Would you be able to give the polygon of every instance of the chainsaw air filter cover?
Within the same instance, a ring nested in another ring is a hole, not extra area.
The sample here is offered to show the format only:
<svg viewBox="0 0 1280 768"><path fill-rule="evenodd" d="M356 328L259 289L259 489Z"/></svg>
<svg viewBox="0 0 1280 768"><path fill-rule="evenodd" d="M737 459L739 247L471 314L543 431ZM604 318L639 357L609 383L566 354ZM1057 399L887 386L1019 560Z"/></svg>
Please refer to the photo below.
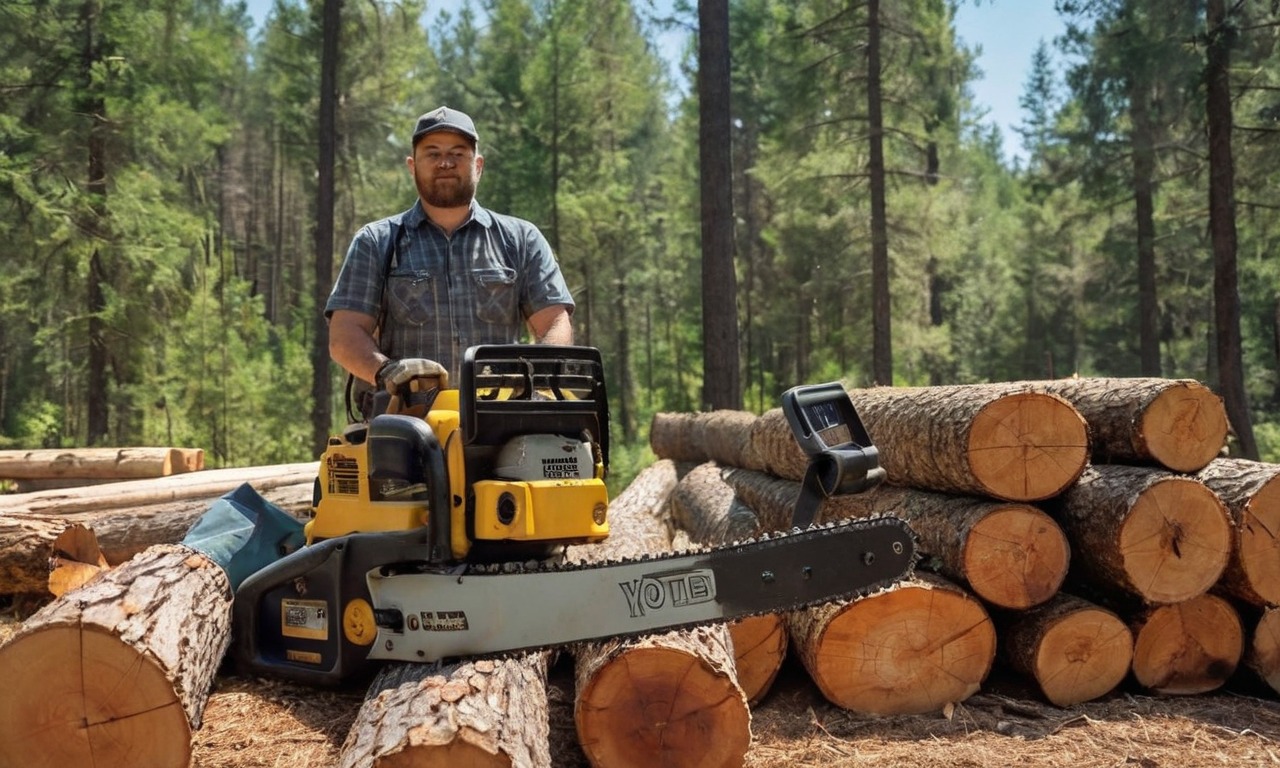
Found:
<svg viewBox="0 0 1280 768"><path fill-rule="evenodd" d="M494 472L498 478L511 480L588 479L594 477L594 463L590 445L581 441L551 434L531 434L513 438L500 448Z"/></svg>

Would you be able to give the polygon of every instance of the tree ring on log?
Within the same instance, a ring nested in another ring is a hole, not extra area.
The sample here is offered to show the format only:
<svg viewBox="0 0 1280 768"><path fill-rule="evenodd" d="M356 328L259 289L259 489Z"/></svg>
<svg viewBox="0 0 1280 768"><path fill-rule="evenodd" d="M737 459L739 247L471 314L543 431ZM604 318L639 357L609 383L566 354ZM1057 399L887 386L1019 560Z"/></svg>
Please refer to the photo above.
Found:
<svg viewBox="0 0 1280 768"><path fill-rule="evenodd" d="M1076 480L1087 463L1089 452L1087 427L1079 413L1064 398L1045 393L1026 392L998 398L983 407L974 417L968 434L967 455L972 475L982 484L989 495L1009 501L1035 501L1050 498L1062 492Z"/></svg>

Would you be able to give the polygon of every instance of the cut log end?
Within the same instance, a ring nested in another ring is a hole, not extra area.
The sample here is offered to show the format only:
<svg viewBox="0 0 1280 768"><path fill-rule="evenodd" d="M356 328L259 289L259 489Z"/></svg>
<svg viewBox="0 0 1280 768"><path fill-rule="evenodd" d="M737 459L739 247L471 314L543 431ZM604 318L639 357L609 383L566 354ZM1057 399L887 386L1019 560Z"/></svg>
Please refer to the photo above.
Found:
<svg viewBox="0 0 1280 768"><path fill-rule="evenodd" d="M172 684L154 661L113 636L89 626L52 626L18 637L0 649L0 677L9 693L0 698L0 764L31 767L76 765L91 768L122 765L187 766L190 760L190 728L182 705L174 695Z"/></svg>
<svg viewBox="0 0 1280 768"><path fill-rule="evenodd" d="M1236 554L1248 588L1268 605L1280 605L1280 474L1265 483L1243 506L1241 521L1237 528L1237 547Z"/></svg>
<svg viewBox="0 0 1280 768"><path fill-rule="evenodd" d="M1280 608L1271 607L1264 611L1255 626L1246 660L1247 666L1251 669L1274 691L1280 693Z"/></svg>
<svg viewBox="0 0 1280 768"><path fill-rule="evenodd" d="M1194 695L1216 690L1233 674L1243 654L1243 629L1237 612L1222 598L1206 594L1178 604L1161 606L1150 610L1136 631L1132 669L1137 683L1157 694Z"/></svg>
<svg viewBox="0 0 1280 768"><path fill-rule="evenodd" d="M1120 531L1119 546L1125 569L1139 595L1151 603L1175 603L1182 602L1206 592L1221 576L1230 558L1232 547L1231 525L1225 507L1219 497L1201 483L1187 478L1171 477L1149 485L1135 501Z"/></svg>
<svg viewBox="0 0 1280 768"><path fill-rule="evenodd" d="M1064 707L1098 698L1114 689L1129 672L1133 651L1132 633L1119 618L1111 612L1099 609L1084 609L1060 618L1045 633L1036 658L1034 675L1046 698L1055 705Z"/></svg>
<svg viewBox="0 0 1280 768"><path fill-rule="evenodd" d="M1073 483L1087 464L1089 448L1086 424L1083 418L1069 403L1056 395L1028 392L1003 397L993 401L976 415L969 430L967 453L971 473L992 497L1014 501L1038 501L1057 495Z"/></svg>
<svg viewBox="0 0 1280 768"><path fill-rule="evenodd" d="M750 742L750 713L742 693L731 679L705 666L697 657L660 647L633 649L593 675L586 689L579 691L576 718L580 744L594 765L676 768L741 766ZM708 734L741 737L743 744L729 738L706 739Z"/></svg>
<svg viewBox="0 0 1280 768"><path fill-rule="evenodd" d="M1060 526L1046 513L1028 505L1010 505L985 516L974 525L967 538L963 559L966 579L975 593L992 604L1011 609L1026 609L1047 601L1057 593L1069 571L1070 545Z"/></svg>
<svg viewBox="0 0 1280 768"><path fill-rule="evenodd" d="M733 643L738 681L749 703L755 704L765 695L779 672L788 648L786 628L783 619L776 613L742 619L728 626Z"/></svg>
<svg viewBox="0 0 1280 768"><path fill-rule="evenodd" d="M1212 390L1197 382L1181 382L1163 390L1150 404L1143 414L1139 430L1151 457L1163 465L1175 471L1194 472L1206 466L1219 452L1225 443L1228 432L1228 421L1222 401Z"/></svg>

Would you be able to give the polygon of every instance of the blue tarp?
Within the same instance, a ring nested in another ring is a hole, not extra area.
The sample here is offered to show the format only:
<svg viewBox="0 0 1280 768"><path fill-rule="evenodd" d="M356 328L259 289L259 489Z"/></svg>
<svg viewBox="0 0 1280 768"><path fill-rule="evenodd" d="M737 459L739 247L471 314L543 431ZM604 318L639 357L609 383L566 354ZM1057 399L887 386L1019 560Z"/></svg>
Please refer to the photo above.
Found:
<svg viewBox="0 0 1280 768"><path fill-rule="evenodd" d="M181 543L200 552L220 565L227 572L233 593L245 578L305 544L302 522L260 496L249 484L245 483L216 500L189 531Z"/></svg>

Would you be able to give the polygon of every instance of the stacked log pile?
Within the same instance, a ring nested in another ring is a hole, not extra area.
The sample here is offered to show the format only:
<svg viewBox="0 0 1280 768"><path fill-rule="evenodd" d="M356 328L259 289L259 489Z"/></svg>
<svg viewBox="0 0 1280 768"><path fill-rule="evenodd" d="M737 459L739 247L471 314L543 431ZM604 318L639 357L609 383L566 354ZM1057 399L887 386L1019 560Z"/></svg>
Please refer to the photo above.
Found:
<svg viewBox="0 0 1280 768"><path fill-rule="evenodd" d="M127 447L123 448L91 448L0 451L0 479L14 482L18 491L23 492L60 488L77 487L135 479L148 479L204 470L204 450L195 448L153 447Z"/></svg>
<svg viewBox="0 0 1280 768"><path fill-rule="evenodd" d="M877 449L889 481L871 492L824 501L819 520L893 514L910 521L923 555L918 571L934 590L928 626L941 636L934 647L924 631L892 640L873 635L876 622L891 624L909 611L872 611L834 634L830 649L804 647L812 641L807 619L788 618L791 639L822 692L835 703L869 713L939 709L977 690L990 664L972 615L959 610L947 617L942 594L964 595L991 626L999 661L1032 681L1049 702L1063 706L1103 696L1128 678L1151 693L1192 694L1220 688L1241 661L1276 688L1279 632L1275 611L1280 549L1275 540L1280 512L1280 466L1222 458L1228 426L1220 399L1197 381L1161 379L1073 379L988 385L854 389L848 393ZM762 414L659 414L653 421L650 441L657 456L702 464L702 473L718 473L739 507L733 530L775 531L787 527L807 462L779 409ZM916 694L935 681L909 675L932 664L951 681L966 681L931 701ZM853 603L869 603L917 585L908 583ZM850 652L856 648L892 648L873 660ZM856 696L877 685L883 686L878 696ZM1246 626L1253 640L1245 651Z"/></svg>

